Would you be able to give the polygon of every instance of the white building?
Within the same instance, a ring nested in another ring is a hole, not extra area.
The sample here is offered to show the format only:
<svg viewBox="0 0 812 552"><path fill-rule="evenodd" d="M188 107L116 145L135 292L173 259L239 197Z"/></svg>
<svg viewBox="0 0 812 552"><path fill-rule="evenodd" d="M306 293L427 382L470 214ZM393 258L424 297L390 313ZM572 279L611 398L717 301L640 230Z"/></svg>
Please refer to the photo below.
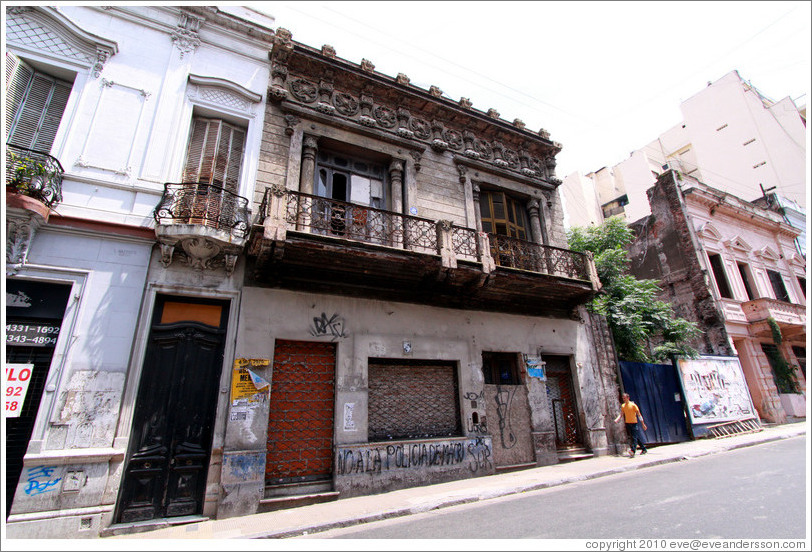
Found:
<svg viewBox="0 0 812 552"><path fill-rule="evenodd" d="M805 107L798 108L788 96L777 102L767 98L734 70L680 104L683 120L648 144L632 153L629 158L614 166L589 173L585 176L575 173L566 177L562 187L569 208L574 205L587 205L592 211L597 207L605 217L622 213L630 223L651 213L645 191L655 184L656 177L672 167L715 188L749 201L763 196L762 187L790 200L805 210L807 184L806 180ZM583 226L593 222L591 217L583 214L584 208L570 209L568 225ZM583 178L592 181L593 194L583 186Z"/></svg>
<svg viewBox="0 0 812 552"><path fill-rule="evenodd" d="M271 17L242 8L99 6L62 6L58 7L16 6L4 9L7 194L4 209L7 233L6 280L7 364L31 376L17 415L6 420L7 537L93 537L127 514L115 513L117 503L148 509L153 505L139 503L137 487L122 491L127 459L144 453L133 420L151 314L156 302L187 308L204 289L233 306L241 282L240 267L233 266L241 236L205 222L200 229L157 234L154 207L169 197L195 210L203 194L209 202L218 197L219 212L253 194L269 72L268 53L273 36ZM196 480L193 466L208 466L222 447L222 428L207 427L209 443L195 456L187 445L189 473L170 475L165 485L189 491L167 505L177 512L208 511L212 508L206 469ZM148 471L160 462L180 463L175 444L158 443L139 468ZM225 340L235 330L224 322L213 388L217 393ZM180 263L222 267L205 273L177 268ZM149 424L172 423L156 417ZM164 390L143 388L153 395Z"/></svg>

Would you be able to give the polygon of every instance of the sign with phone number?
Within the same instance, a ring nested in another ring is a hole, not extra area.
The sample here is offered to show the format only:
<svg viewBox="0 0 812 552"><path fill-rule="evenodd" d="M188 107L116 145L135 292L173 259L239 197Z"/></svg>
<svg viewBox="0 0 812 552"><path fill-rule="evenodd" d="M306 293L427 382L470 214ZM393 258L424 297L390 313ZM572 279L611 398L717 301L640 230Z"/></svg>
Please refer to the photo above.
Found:
<svg viewBox="0 0 812 552"><path fill-rule="evenodd" d="M60 327L55 325L31 324L6 324L6 340L7 344L16 345L23 345L39 347L55 346L59 335Z"/></svg>
<svg viewBox="0 0 812 552"><path fill-rule="evenodd" d="M5 402L4 413L6 417L19 417L26 396L30 381L34 368L34 364L6 364L5 371L5 376L3 380Z"/></svg>

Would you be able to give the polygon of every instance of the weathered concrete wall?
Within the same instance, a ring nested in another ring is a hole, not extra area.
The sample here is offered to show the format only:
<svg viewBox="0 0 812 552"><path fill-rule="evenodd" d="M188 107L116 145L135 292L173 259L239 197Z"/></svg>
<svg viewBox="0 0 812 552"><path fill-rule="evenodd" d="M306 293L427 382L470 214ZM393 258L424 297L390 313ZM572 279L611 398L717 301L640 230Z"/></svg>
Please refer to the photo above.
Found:
<svg viewBox="0 0 812 552"><path fill-rule="evenodd" d="M489 462L494 463L496 442L501 440L499 416L491 410L496 396L484 384L482 373L482 351L570 355L590 372L583 376L579 400L587 428L594 434L588 443L598 454L605 453L607 446L604 416L608 403L616 404L618 392L601 384L606 362L598 360L585 322L570 320L444 309L410 304L250 287L243 290L236 350L236 357L273 359L275 340L331 341L337 344L334 447L337 453L353 452L352 461L357 466L359 454L364 463L362 472L342 466L344 482L336 471L336 490L358 493L365 489L385 490L398 485L424 484L473 474L459 467L433 465L406 473L396 465L394 471L373 465L373 475L367 474L367 450L373 460L378 453L384 463L385 450L371 451L384 445L367 441L367 367L370 358L417 359L431 361L453 361L457 366L463 435L469 439L488 438ZM521 436L522 458L505 457L505 462L515 463L534 462L541 465L557 463L552 417L548 411L545 382L523 374L522 397L504 411L506 438ZM228 447L240 445L244 451L264 448L267 432L267 417L264 422L258 414L249 431L238 424L239 441L227 437ZM257 372L270 382L273 371L268 367ZM251 496L235 496L236 501L254 500ZM334 326L318 323L329 319L337 321Z"/></svg>
<svg viewBox="0 0 812 552"><path fill-rule="evenodd" d="M415 441L395 441L336 447L334 460L335 470L334 474L335 490L341 494L342 498L383 492L410 487L494 474L491 437L479 437L423 440Z"/></svg>
<svg viewBox="0 0 812 552"><path fill-rule="evenodd" d="M493 462L498 467L512 466L535 462L535 456L528 400L528 389L523 385L484 385L484 400L486 404L487 420L486 427L493 440Z"/></svg>

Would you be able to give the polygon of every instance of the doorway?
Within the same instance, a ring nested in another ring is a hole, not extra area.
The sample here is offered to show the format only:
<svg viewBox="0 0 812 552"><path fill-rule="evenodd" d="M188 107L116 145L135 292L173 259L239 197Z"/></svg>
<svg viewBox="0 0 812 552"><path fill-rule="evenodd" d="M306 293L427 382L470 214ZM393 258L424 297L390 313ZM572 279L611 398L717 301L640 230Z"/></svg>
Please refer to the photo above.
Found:
<svg viewBox="0 0 812 552"><path fill-rule="evenodd" d="M556 446L559 450L566 449L576 449L584 447L579 420L577 400L574 389L569 356L543 355L546 363L548 405L554 422Z"/></svg>
<svg viewBox="0 0 812 552"><path fill-rule="evenodd" d="M158 295L156 301L133 418L133 424L119 505L118 522L132 522L202 513L224 351L229 302Z"/></svg>
<svg viewBox="0 0 812 552"><path fill-rule="evenodd" d="M266 486L292 485L332 481L332 447L333 443L336 347L334 343L277 340L275 345L268 424L266 467Z"/></svg>

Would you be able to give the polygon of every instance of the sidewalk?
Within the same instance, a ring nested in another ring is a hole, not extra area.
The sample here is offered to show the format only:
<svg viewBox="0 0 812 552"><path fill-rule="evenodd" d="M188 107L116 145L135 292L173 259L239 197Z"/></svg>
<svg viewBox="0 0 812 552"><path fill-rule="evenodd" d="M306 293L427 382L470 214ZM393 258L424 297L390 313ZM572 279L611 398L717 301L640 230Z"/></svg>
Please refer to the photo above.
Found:
<svg viewBox="0 0 812 552"><path fill-rule="evenodd" d="M221 539L244 538L281 538L315 533L320 531L424 512L436 509L556 486L704 456L735 449L806 434L806 422L766 427L761 432L717 439L708 439L651 447L647 455L625 456L606 456L478 478L474 478L374 495L344 499L279 511L220 520L210 520L128 535L106 537L113 539Z"/></svg>

